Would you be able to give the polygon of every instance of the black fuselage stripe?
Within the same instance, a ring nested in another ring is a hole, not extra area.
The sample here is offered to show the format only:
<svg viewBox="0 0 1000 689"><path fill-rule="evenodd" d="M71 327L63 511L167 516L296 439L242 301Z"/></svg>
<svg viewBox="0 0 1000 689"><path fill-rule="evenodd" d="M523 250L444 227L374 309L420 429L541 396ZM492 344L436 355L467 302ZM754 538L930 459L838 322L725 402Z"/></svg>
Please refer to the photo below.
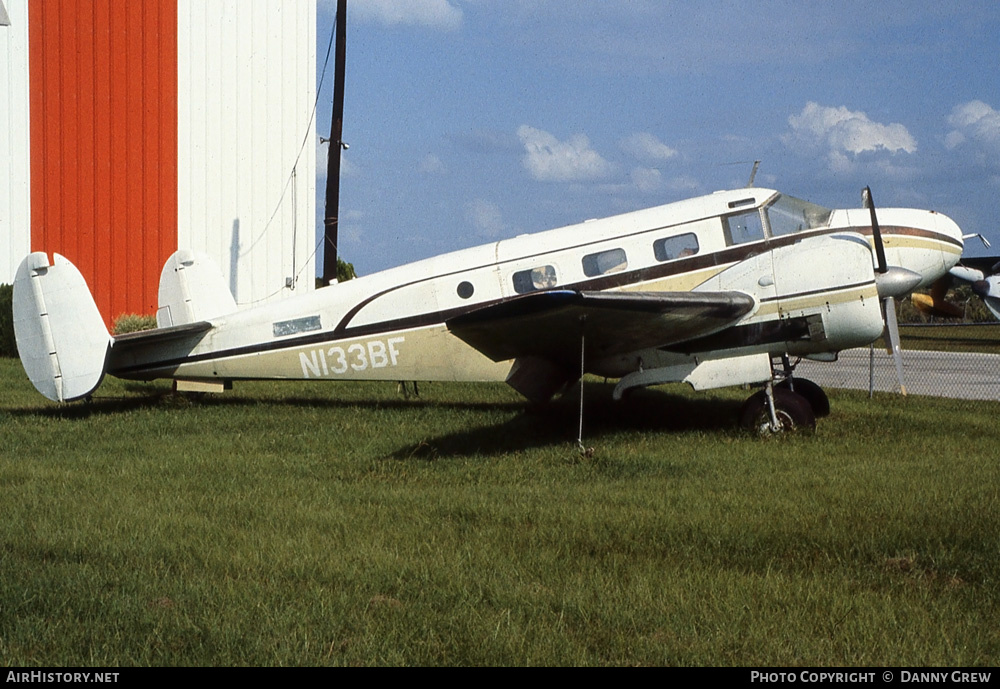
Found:
<svg viewBox="0 0 1000 689"><path fill-rule="evenodd" d="M108 370L114 375L136 374L172 368L183 363L195 363L297 348L312 345L323 345L343 340L415 329L442 324L453 318L479 309L458 308L451 310L387 321L351 329L347 335L339 334L334 331L327 331L294 339L249 345L232 349L172 359L154 363L118 369ZM838 287L834 290L813 290L763 299L761 303L801 298L833 291L843 291L873 285L875 281L868 281ZM499 303L504 300L495 300L493 304Z"/></svg>
<svg viewBox="0 0 1000 689"><path fill-rule="evenodd" d="M847 291L869 286L875 286L874 280L870 280L846 285L841 285L834 288L818 289L794 293L795 294L779 295L760 299L760 303L768 303L802 298L820 294Z"/></svg>
<svg viewBox="0 0 1000 689"><path fill-rule="evenodd" d="M547 256L554 252L548 251L423 278L387 289L365 298L349 310L333 330L284 340L253 344L235 348L108 370L114 375L129 375L147 373L174 368L184 363L195 363L284 350L442 324L451 318L507 301L517 297L505 297L440 311L432 312L360 326L349 327L349 323L364 306L387 294L412 285L466 273L496 265L509 264L537 256ZM872 234L871 227L853 227L792 234L732 247L717 252L685 258L561 286L557 289L592 290L607 290L739 262L758 254L795 243L805 238L840 233ZM961 246L959 242L941 233L897 226L881 227L883 235L921 236ZM687 221L682 224L665 226L623 235L629 237L687 225ZM568 248L581 248L609 241L602 239ZM780 296L782 300L818 293L812 292ZM856 283L852 288L869 283Z"/></svg>
<svg viewBox="0 0 1000 689"><path fill-rule="evenodd" d="M872 236L872 227L859 227L816 230L768 238L764 240L731 247L716 252L679 259L570 284L562 284L560 288L600 290L626 286L741 261L754 255L793 244L806 238L845 232ZM350 322L365 306L392 292L425 282L438 280L454 275L460 275L495 266L499 267L533 258L552 255L553 251L525 255L495 263L485 264L452 272L422 278L388 288L367 297L350 309L335 327L334 332L347 333ZM960 248L962 243L944 234L927 230L897 226L888 226L881 228L883 235L919 236L953 244ZM640 231L614 237L618 239L637 236L677 228L716 216L709 216L697 220ZM608 242L608 237L586 243L558 249L559 252L593 246ZM505 299L494 300L470 305L469 310L487 307Z"/></svg>

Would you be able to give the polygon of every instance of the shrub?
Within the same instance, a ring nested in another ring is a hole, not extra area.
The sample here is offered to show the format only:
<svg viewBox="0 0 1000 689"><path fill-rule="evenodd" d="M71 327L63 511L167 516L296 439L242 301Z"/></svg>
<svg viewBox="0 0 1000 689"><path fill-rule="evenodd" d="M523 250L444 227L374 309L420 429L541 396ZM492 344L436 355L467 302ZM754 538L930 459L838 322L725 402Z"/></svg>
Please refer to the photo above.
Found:
<svg viewBox="0 0 1000 689"><path fill-rule="evenodd" d="M338 257L337 270L337 276L338 282L344 282L356 278L357 276L355 269L352 263L347 262Z"/></svg>
<svg viewBox="0 0 1000 689"><path fill-rule="evenodd" d="M151 315L123 314L115 319L113 325L113 334L118 335L157 328L156 317Z"/></svg>
<svg viewBox="0 0 1000 689"><path fill-rule="evenodd" d="M357 277L357 273L353 264L345 261L338 256L337 263L337 284L342 283ZM315 281L315 288L320 289L327 286L323 277L316 276Z"/></svg>
<svg viewBox="0 0 1000 689"><path fill-rule="evenodd" d="M9 357L17 357L17 352L13 322L12 297L13 285L0 284L0 356Z"/></svg>

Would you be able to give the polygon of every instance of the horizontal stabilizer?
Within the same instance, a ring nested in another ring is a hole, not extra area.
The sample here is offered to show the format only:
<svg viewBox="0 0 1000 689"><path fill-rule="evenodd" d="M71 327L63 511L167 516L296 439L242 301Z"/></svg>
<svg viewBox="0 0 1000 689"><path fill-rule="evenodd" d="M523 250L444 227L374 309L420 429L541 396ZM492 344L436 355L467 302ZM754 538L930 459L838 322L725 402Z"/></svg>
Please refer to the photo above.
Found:
<svg viewBox="0 0 1000 689"><path fill-rule="evenodd" d="M579 361L581 335L586 337L587 360L649 348L670 345L711 334L732 325L754 309L756 302L752 296L739 291L717 292L580 292L564 290L554 290L530 294L483 308L447 321L447 326L452 333L496 362L526 356L541 357L557 363Z"/></svg>
<svg viewBox="0 0 1000 689"><path fill-rule="evenodd" d="M158 360L185 355L214 327L209 321L198 322L134 332L114 336L110 353L108 359L107 370L113 375L119 376L125 374L153 358Z"/></svg>
<svg viewBox="0 0 1000 689"><path fill-rule="evenodd" d="M140 345L144 346L166 342L183 338L210 330L213 326L207 320L193 323L134 332L113 336L113 347L117 350L121 348Z"/></svg>
<svg viewBox="0 0 1000 689"><path fill-rule="evenodd" d="M45 252L35 252L26 257L21 263L16 274L13 291L13 304L15 335L22 364L29 378L38 391L53 401L69 401L87 396L99 385L103 377L111 338L83 277L77 268L63 256L54 253L51 265Z"/></svg>

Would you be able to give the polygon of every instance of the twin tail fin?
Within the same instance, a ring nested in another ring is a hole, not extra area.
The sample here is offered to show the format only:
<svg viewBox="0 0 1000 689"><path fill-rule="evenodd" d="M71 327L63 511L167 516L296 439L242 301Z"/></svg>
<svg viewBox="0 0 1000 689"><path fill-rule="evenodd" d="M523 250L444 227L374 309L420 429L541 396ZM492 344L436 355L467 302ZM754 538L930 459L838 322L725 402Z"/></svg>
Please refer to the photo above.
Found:
<svg viewBox="0 0 1000 689"><path fill-rule="evenodd" d="M126 350L130 347L151 345L208 331L212 326L208 320L237 311L237 306L219 271L207 256L181 249L168 259L161 274L158 298L157 329L115 337L110 334L80 271L62 255L54 253L51 264L45 251L32 253L23 260L16 273L13 291L13 304L15 336L23 367L36 389L51 401L67 402L87 397L99 386L107 369L111 348Z"/></svg>

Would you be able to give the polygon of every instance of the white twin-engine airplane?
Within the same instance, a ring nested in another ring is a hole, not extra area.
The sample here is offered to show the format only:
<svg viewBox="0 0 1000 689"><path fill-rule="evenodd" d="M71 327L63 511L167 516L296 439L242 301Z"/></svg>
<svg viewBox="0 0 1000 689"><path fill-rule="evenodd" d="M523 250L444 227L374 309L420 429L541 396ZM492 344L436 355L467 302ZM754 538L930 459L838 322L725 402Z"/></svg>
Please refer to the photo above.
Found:
<svg viewBox="0 0 1000 689"><path fill-rule="evenodd" d="M244 310L238 309L218 270L205 257L181 250L168 259L160 278L157 329L111 337L79 271L63 256L32 252L19 266L14 287L15 332L23 365L34 386L49 399L63 402L90 396L106 373L128 379L174 378L179 390L223 390L237 379L487 381L504 380L532 402L544 402L586 373L617 379L615 399L634 388L684 380L698 390L746 384L765 384L745 405L740 422L763 433L814 424L829 408L824 394L814 383L792 376L792 360L803 357L830 361L842 349L868 345L886 329L899 352L892 299L937 280L958 261L964 244L960 228L946 216L930 211L888 208L877 213L866 189L864 210L831 210L768 189L742 188L458 251L320 289L299 297Z"/></svg>

